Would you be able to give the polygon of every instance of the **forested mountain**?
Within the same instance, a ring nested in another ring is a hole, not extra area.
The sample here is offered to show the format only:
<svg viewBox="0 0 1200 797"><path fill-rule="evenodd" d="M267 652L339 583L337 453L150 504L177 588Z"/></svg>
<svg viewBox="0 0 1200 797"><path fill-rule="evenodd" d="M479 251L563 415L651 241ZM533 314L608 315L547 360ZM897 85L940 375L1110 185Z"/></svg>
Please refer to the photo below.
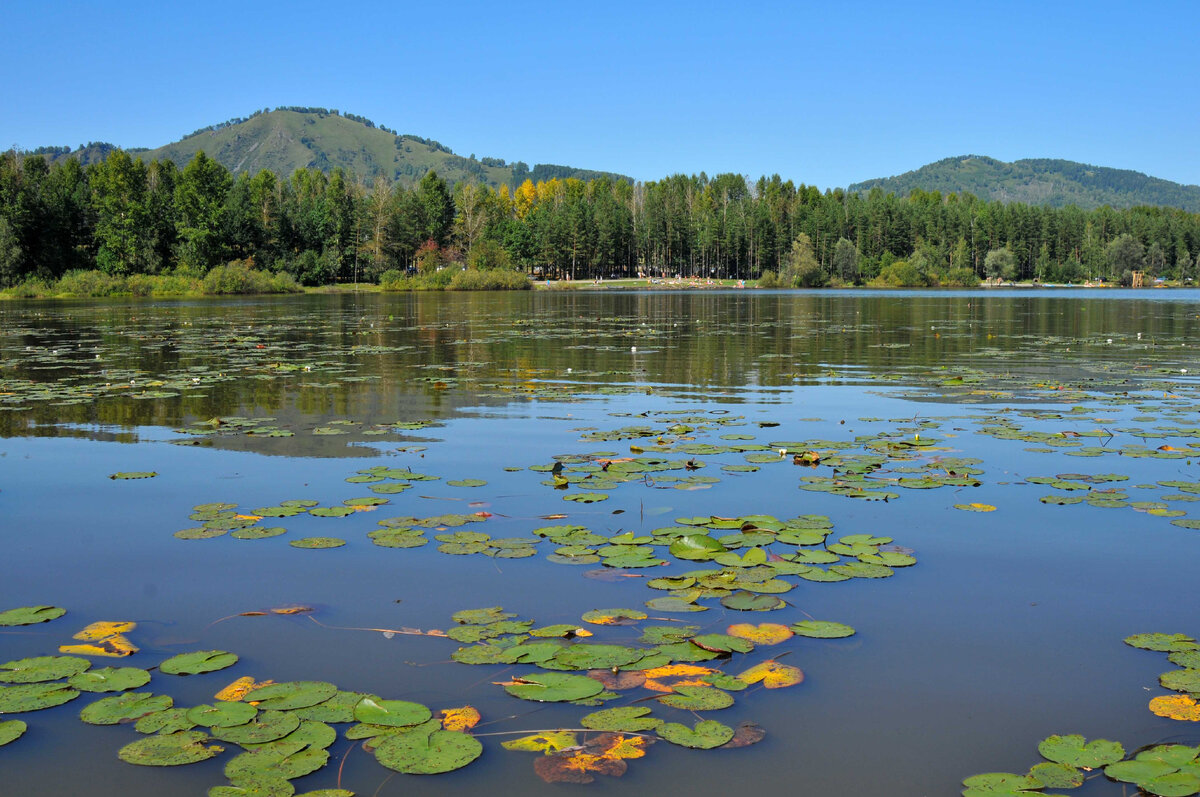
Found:
<svg viewBox="0 0 1200 797"><path fill-rule="evenodd" d="M1117 209L1140 206L1165 206L1200 212L1200 186L1180 184L1128 170L1100 167L1059 159L1025 159L1008 163L988 157L970 155L944 159L898 176L874 179L851 185L848 191L865 193L877 187L888 193L906 196L916 189L946 193L970 193L982 199L1059 207L1075 205L1085 210L1109 205Z"/></svg>
<svg viewBox="0 0 1200 797"><path fill-rule="evenodd" d="M480 182L496 187L502 184L518 185L526 179L540 180L571 177L588 180L603 176L619 179L620 175L539 163L532 170L523 162L508 163L504 159L463 157L436 141L413 135L400 135L361 116L323 108L291 106L259 111L246 118L237 118L195 131L180 141L153 149L126 150L145 162L171 160L181 169L201 150L232 172L254 174L264 169L286 176L301 168L313 168L330 174L336 167L368 181L380 177L406 185L414 184L431 169L452 183L462 181ZM65 147L44 147L34 151L56 162L75 157L85 166L105 159L116 146L93 142L75 151Z"/></svg>

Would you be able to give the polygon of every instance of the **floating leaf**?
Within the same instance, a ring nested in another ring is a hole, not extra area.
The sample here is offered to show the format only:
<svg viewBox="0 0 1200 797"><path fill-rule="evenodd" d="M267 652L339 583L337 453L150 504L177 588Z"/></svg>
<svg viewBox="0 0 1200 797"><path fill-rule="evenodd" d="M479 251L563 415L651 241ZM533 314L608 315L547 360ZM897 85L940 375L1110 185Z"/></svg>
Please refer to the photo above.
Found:
<svg viewBox="0 0 1200 797"><path fill-rule="evenodd" d="M354 708L354 719L360 722L391 727L401 727L417 725L430 719L432 714L426 706L414 702L398 700L376 700L372 698L364 698Z"/></svg>
<svg viewBox="0 0 1200 797"><path fill-rule="evenodd" d="M25 733L27 726L25 722L18 720L11 720L7 721L0 721L0 746L3 746L14 741L19 738Z"/></svg>
<svg viewBox="0 0 1200 797"><path fill-rule="evenodd" d="M1056 763L1047 763L1043 762L1034 766L1030 769L1029 776L1035 779L1045 788L1062 788L1066 789L1075 788L1083 784L1084 778L1083 773L1075 767L1066 764Z"/></svg>
<svg viewBox="0 0 1200 797"><path fill-rule="evenodd" d="M786 626L772 623L753 624L743 623L731 625L726 629L726 634L748 640L756 645L773 645L781 643L792 637L794 632Z"/></svg>
<svg viewBox="0 0 1200 797"><path fill-rule="evenodd" d="M222 747L209 744L210 740L206 733L198 731L182 731L163 735L154 735L131 743L118 750L118 757L127 763L146 766L170 766L191 764L211 758L223 751Z"/></svg>
<svg viewBox="0 0 1200 797"><path fill-rule="evenodd" d="M663 724L662 720L649 716L651 709L644 707L628 706L604 710L585 715L580 721L583 727L601 731L624 732L640 732L653 730Z"/></svg>
<svg viewBox="0 0 1200 797"><path fill-rule="evenodd" d="M226 651L214 650L206 650L189 653L179 654L168 659L158 666L162 673L181 675L199 674L220 670L233 665L238 661L238 655Z"/></svg>
<svg viewBox="0 0 1200 797"><path fill-rule="evenodd" d="M1200 722L1200 706L1194 698L1183 694L1160 696L1152 699L1149 704L1150 711L1156 715L1176 720Z"/></svg>
<svg viewBox="0 0 1200 797"><path fill-rule="evenodd" d="M340 538L326 537L307 537L302 539L291 540L288 544L292 547L304 549L325 549L341 547L345 545L346 541Z"/></svg>
<svg viewBox="0 0 1200 797"><path fill-rule="evenodd" d="M139 733L150 734L165 734L194 729L195 724L187 720L186 715L187 708L171 708L149 714L137 720L134 727Z"/></svg>
<svg viewBox="0 0 1200 797"><path fill-rule="evenodd" d="M135 653L140 650L124 636L117 634L98 641L72 645L65 645L59 646L59 652L76 655L112 657L125 657Z"/></svg>
<svg viewBox="0 0 1200 797"><path fill-rule="evenodd" d="M325 749L306 748L294 753L286 753L267 748L245 752L231 759L224 768L225 775L233 782L278 778L289 780L301 777L319 769L327 763L329 755Z"/></svg>
<svg viewBox="0 0 1200 797"><path fill-rule="evenodd" d="M63 704L77 697L81 693L61 683L35 683L4 687L0 687L0 714L9 713L18 713L39 710Z"/></svg>
<svg viewBox="0 0 1200 797"><path fill-rule="evenodd" d="M637 661L644 657L645 651L641 649L607 644L576 644L556 650L553 655L554 661L564 669L596 669L621 667Z"/></svg>
<svg viewBox="0 0 1200 797"><path fill-rule="evenodd" d="M251 691L242 698L246 702L256 702L261 710L290 710L314 706L334 696L338 690L334 684L320 681L293 681L267 685Z"/></svg>
<svg viewBox="0 0 1200 797"><path fill-rule="evenodd" d="M209 705L201 705L190 708L186 714L187 720L193 724L213 728L219 728L244 725L252 720L258 713L258 709L252 705L238 702L224 701Z"/></svg>
<svg viewBox="0 0 1200 797"><path fill-rule="evenodd" d="M586 622L599 625L630 625L647 618L648 614L639 610L618 608L616 609L604 609L588 611L582 615L582 619Z"/></svg>
<svg viewBox="0 0 1200 797"><path fill-rule="evenodd" d="M443 729L451 731L464 731L474 727L481 719L480 711L470 706L465 706L460 708L444 709L440 712Z"/></svg>
<svg viewBox="0 0 1200 797"><path fill-rule="evenodd" d="M707 634L694 637L690 640L692 644L709 651L720 653L728 653L733 652L748 653L754 649L753 643L744 638L726 634Z"/></svg>
<svg viewBox="0 0 1200 797"><path fill-rule="evenodd" d="M487 485L487 481L481 479L467 478L469 479L451 480L446 482L447 486L464 487L479 487Z"/></svg>
<svg viewBox="0 0 1200 797"><path fill-rule="evenodd" d="M103 640L114 635L130 633L137 626L137 622L125 621L98 621L90 624L81 631L73 635L72 639L87 641Z"/></svg>
<svg viewBox="0 0 1200 797"><path fill-rule="evenodd" d="M856 633L854 628L845 624L829 621L806 620L793 624L790 628L798 635L813 638L841 638L848 637Z"/></svg>
<svg viewBox="0 0 1200 797"><path fill-rule="evenodd" d="M724 745L733 739L735 731L727 726L712 720L705 720L697 723L693 728L689 728L685 725L676 723L666 723L657 729L658 735L667 741L680 746L698 749L710 749Z"/></svg>
<svg viewBox="0 0 1200 797"><path fill-rule="evenodd" d="M562 754L539 757L534 763L535 772L547 783L568 783L585 784L594 782L594 773L617 777L622 776L627 770L627 765L623 759L606 757L582 752L577 752L567 755Z"/></svg>
<svg viewBox="0 0 1200 797"><path fill-rule="evenodd" d="M721 604L727 608L740 611L767 611L781 608L786 605L783 600L772 595L751 593L745 590L740 590L721 599Z"/></svg>
<svg viewBox="0 0 1200 797"><path fill-rule="evenodd" d="M725 552L726 548L720 541L706 534L687 534L676 537L669 546L669 553L674 557L687 560L699 560L710 559L717 555Z"/></svg>
<svg viewBox="0 0 1200 797"><path fill-rule="evenodd" d="M984 503L976 503L959 504L955 504L954 508L965 511L980 512L991 512L996 510L996 507L992 505Z"/></svg>
<svg viewBox="0 0 1200 797"><path fill-rule="evenodd" d="M513 740L502 742L502 747L509 750L550 753L569 748L576 747L578 743L575 733L568 731L550 731L521 737Z"/></svg>
<svg viewBox="0 0 1200 797"><path fill-rule="evenodd" d="M1195 695L1200 694L1200 669L1190 669L1186 668L1163 673L1159 678L1160 685L1168 689L1183 692L1189 692Z"/></svg>
<svg viewBox="0 0 1200 797"><path fill-rule="evenodd" d="M103 698L85 707L80 713L80 719L87 723L97 725L112 725L136 720L149 714L171 708L174 700L169 696L135 692L121 694Z"/></svg>
<svg viewBox="0 0 1200 797"><path fill-rule="evenodd" d="M666 705L676 708L695 711L716 710L733 705L734 701L733 697L726 692L711 686L676 686L673 692L659 697L658 701Z"/></svg>
<svg viewBox="0 0 1200 797"><path fill-rule="evenodd" d="M266 710L249 721L235 726L213 726L212 735L220 740L243 745L261 744L283 738L298 729L301 723L300 717L296 713L274 710ZM227 704L231 705L246 705L244 704ZM189 720L192 718L189 712Z"/></svg>
<svg viewBox="0 0 1200 797"><path fill-rule="evenodd" d="M595 680L584 676L554 673L536 673L515 678L513 683L505 685L505 689L509 694L522 699L541 702L561 702L588 698L599 694L604 687Z"/></svg>
<svg viewBox="0 0 1200 797"><path fill-rule="evenodd" d="M730 741L721 746L722 749L731 749L750 746L759 742L765 738L766 734L765 730L756 724L751 722L742 722L734 730L734 736Z"/></svg>
<svg viewBox="0 0 1200 797"><path fill-rule="evenodd" d="M274 683L273 681L256 682L252 676L245 676L237 679L222 689L214 695L215 700L228 701L239 701L249 692L254 689Z"/></svg>
<svg viewBox="0 0 1200 797"><path fill-rule="evenodd" d="M0 665L0 683L21 684L36 683L59 680L82 672L90 667L90 663L85 659L68 656L42 656L10 661Z"/></svg>
<svg viewBox="0 0 1200 797"><path fill-rule="evenodd" d="M796 667L782 664L774 660L768 660L752 667L739 674L737 678L748 684L762 683L765 688L771 689L787 687L801 683L804 678L803 671Z"/></svg>
<svg viewBox="0 0 1200 797"><path fill-rule="evenodd" d="M1125 644L1138 648L1155 651L1168 652L1198 649L1195 639L1184 634L1148 633L1130 635L1123 640Z"/></svg>
<svg viewBox="0 0 1200 797"><path fill-rule="evenodd" d="M119 473L110 474L108 478L115 480L131 480L151 478L157 476L158 472L117 472Z"/></svg>
<svg viewBox="0 0 1200 797"><path fill-rule="evenodd" d="M67 612L63 608L47 605L38 605L7 610L0 613L0 627L5 627L29 625L50 621L62 616Z"/></svg>
<svg viewBox="0 0 1200 797"><path fill-rule="evenodd" d="M1039 753L1050 761L1088 769L1095 769L1120 760L1126 755L1121 743L1100 739L1086 742L1083 736L1075 734L1061 736L1053 735L1040 742L1038 746Z"/></svg>
<svg viewBox="0 0 1200 797"><path fill-rule="evenodd" d="M73 688L86 692L98 693L123 691L143 686L151 681L151 675L147 670L131 667L117 668L105 667L77 674L68 679L68 684Z"/></svg>
<svg viewBox="0 0 1200 797"><path fill-rule="evenodd" d="M607 500L609 496L604 493L590 492L584 493L572 493L563 496L563 500L573 501L580 503L588 504Z"/></svg>
<svg viewBox="0 0 1200 797"><path fill-rule="evenodd" d="M482 746L477 739L464 733L441 730L435 730L428 735L418 732L389 735L376 745L375 754L380 764L390 769L409 774L438 774L459 769L474 761L482 752Z"/></svg>

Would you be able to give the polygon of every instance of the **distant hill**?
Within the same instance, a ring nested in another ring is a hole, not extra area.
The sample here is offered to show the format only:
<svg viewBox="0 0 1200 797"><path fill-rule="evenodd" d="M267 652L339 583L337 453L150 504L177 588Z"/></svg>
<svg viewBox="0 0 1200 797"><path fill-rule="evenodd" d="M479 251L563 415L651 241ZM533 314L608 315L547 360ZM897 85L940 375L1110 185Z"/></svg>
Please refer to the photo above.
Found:
<svg viewBox="0 0 1200 797"><path fill-rule="evenodd" d="M234 172L255 173L265 168L283 176L305 166L329 172L338 167L368 180L378 176L405 184L415 183L431 168L449 182L476 180L495 186L502 184L515 186L526 180L573 177L588 179L604 176L620 180L622 175L540 163L531 170L524 162L509 163L499 158L468 158L457 155L439 142L419 136L398 134L363 117L322 108L287 107L253 114L198 130L176 142L152 149L128 150L144 161L171 159L182 168L200 149ZM72 157L79 158L84 165L106 158L115 145L94 142L74 151L66 147L44 147L34 151L56 161Z"/></svg>
<svg viewBox="0 0 1200 797"><path fill-rule="evenodd" d="M1072 204L1087 209L1108 205L1118 208L1146 205L1178 207L1193 212L1200 212L1200 186L1186 185L1148 176L1136 171L1099 167L1061 159L1026 159L1009 163L983 156L969 155L945 159L897 176L870 180L850 185L848 191L865 193L876 187L898 195L906 195L917 189L947 193L970 193L984 199L1059 207Z"/></svg>

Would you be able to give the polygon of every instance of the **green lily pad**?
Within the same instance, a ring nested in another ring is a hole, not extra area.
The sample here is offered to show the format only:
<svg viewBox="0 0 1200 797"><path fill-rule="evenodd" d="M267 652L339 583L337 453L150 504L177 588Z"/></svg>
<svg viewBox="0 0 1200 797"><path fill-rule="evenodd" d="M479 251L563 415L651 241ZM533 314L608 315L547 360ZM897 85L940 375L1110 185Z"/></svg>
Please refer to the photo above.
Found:
<svg viewBox="0 0 1200 797"><path fill-rule="evenodd" d="M30 625L50 621L63 616L66 612L64 608L46 605L38 605L7 610L0 613L0 627L4 627Z"/></svg>
<svg viewBox="0 0 1200 797"><path fill-rule="evenodd" d="M1077 768L1064 763L1039 763L1031 768L1029 776L1039 781L1043 788L1061 788L1066 789L1075 788L1082 785L1084 780L1083 773Z"/></svg>
<svg viewBox="0 0 1200 797"><path fill-rule="evenodd" d="M666 705L676 708L695 711L716 710L728 707L734 704L734 699L730 694L715 687L679 686L674 688L674 692L659 697L658 701Z"/></svg>
<svg viewBox="0 0 1200 797"><path fill-rule="evenodd" d="M567 669L607 669L631 664L643 658L645 654L644 650L616 645L586 643L573 645L557 650L553 657L556 663Z"/></svg>
<svg viewBox="0 0 1200 797"><path fill-rule="evenodd" d="M59 680L82 672L90 667L90 663L87 659L71 656L42 656L11 661L0 664L0 683L21 684L36 683Z"/></svg>
<svg viewBox="0 0 1200 797"><path fill-rule="evenodd" d="M111 480L133 480L150 478L158 476L158 472L119 472L108 475Z"/></svg>
<svg viewBox="0 0 1200 797"><path fill-rule="evenodd" d="M1176 771L1178 767L1161 761L1138 759L1125 761L1119 761L1106 766L1104 770L1106 776L1115 780L1131 783L1142 783L1163 775Z"/></svg>
<svg viewBox="0 0 1200 797"><path fill-rule="evenodd" d="M677 558L688 560L701 560L710 559L717 555L725 552L726 548L720 541L706 534L685 534L677 537L672 541L668 549L670 554Z"/></svg>
<svg viewBox="0 0 1200 797"><path fill-rule="evenodd" d="M238 744L249 745L261 744L283 738L298 729L301 723L300 717L291 712L275 710L265 710L248 722L233 726L213 726L212 731L213 736L224 741Z"/></svg>
<svg viewBox="0 0 1200 797"><path fill-rule="evenodd" d="M591 492L583 493L572 493L563 496L563 500L572 501L580 503L588 504L607 500L609 496L605 493Z"/></svg>
<svg viewBox="0 0 1200 797"><path fill-rule="evenodd" d="M1186 668L1167 672L1160 675L1159 682L1164 688L1182 692L1187 692L1193 695L1200 694L1200 669L1190 669Z"/></svg>
<svg viewBox="0 0 1200 797"><path fill-rule="evenodd" d="M310 509L309 514L316 517L345 517L354 514L355 510L348 506L333 506L331 507L322 507Z"/></svg>
<svg viewBox="0 0 1200 797"><path fill-rule="evenodd" d="M418 703L399 700L377 700L369 697L361 700L354 708L354 719L359 722L390 727L402 727L420 724L430 719L432 715L427 707Z"/></svg>
<svg viewBox="0 0 1200 797"><path fill-rule="evenodd" d="M742 653L750 653L754 648L754 644L750 641L743 638L733 636L726 634L715 633L697 636L691 639L692 643L706 650L721 653L737 652Z"/></svg>
<svg viewBox="0 0 1200 797"><path fill-rule="evenodd" d="M67 681L70 686L81 691L95 693L125 691L143 686L151 681L151 675L147 670L131 667L117 668L107 667L86 671L73 676Z"/></svg>
<svg viewBox="0 0 1200 797"><path fill-rule="evenodd" d="M186 716L187 708L170 708L152 713L142 717L136 721L135 728L139 733L150 734L167 734L181 731L190 730L195 727L195 723L190 722Z"/></svg>
<svg viewBox="0 0 1200 797"><path fill-rule="evenodd" d="M583 727L600 731L637 733L656 729L663 724L662 720L650 716L651 709L645 707L628 706L604 710L585 715L580 721Z"/></svg>
<svg viewBox="0 0 1200 797"><path fill-rule="evenodd" d="M292 797L295 793L295 787L287 780L277 777L264 777L251 780L244 780L232 785L210 787L207 793L207 797Z"/></svg>
<svg viewBox="0 0 1200 797"><path fill-rule="evenodd" d="M685 725L677 723L666 723L657 729L658 735L667 741L677 745L697 749L710 749L718 747L732 740L734 735L733 729L715 721L709 720L697 722L694 728L689 728Z"/></svg>
<svg viewBox="0 0 1200 797"><path fill-rule="evenodd" d="M168 695L155 695L151 693L140 693L132 692L103 698L85 707L80 713L80 719L87 723L97 725L112 725L136 720L149 714L171 708L174 700Z"/></svg>
<svg viewBox="0 0 1200 797"><path fill-rule="evenodd" d="M305 549L325 549L341 547L345 545L346 541L340 538L326 537L308 537L289 541L290 547Z"/></svg>
<svg viewBox="0 0 1200 797"><path fill-rule="evenodd" d="M14 741L22 736L27 729L27 724L19 720L10 720L8 721L0 721L0 746L3 746Z"/></svg>
<svg viewBox="0 0 1200 797"><path fill-rule="evenodd" d="M983 797L988 794L996 797L1038 797L1040 792L1030 791L1041 788L1041 782L1030 776L1011 773L986 773L969 777L962 781L963 785L967 787L963 793L964 797Z"/></svg>
<svg viewBox="0 0 1200 797"><path fill-rule="evenodd" d="M647 614L641 610L621 608L592 610L584 613L581 617L586 623L601 625L630 625L647 618Z"/></svg>
<svg viewBox="0 0 1200 797"><path fill-rule="evenodd" d="M35 683L4 687L0 687L0 714L25 712L39 710L63 704L77 697L81 693L61 683Z"/></svg>
<svg viewBox="0 0 1200 797"><path fill-rule="evenodd" d="M474 761L482 752L482 745L477 739L465 733L442 730L434 730L431 734L415 733L390 735L375 747L375 755L380 764L390 769L409 774L437 774L457 770Z"/></svg>
<svg viewBox="0 0 1200 797"><path fill-rule="evenodd" d="M249 750L269 749L287 754L297 752L307 747L325 749L333 745L338 737L337 731L331 726L323 722L307 720L303 720L298 728L285 736L268 742L258 743L242 743L242 746ZM299 713L291 712L297 716Z"/></svg>
<svg viewBox="0 0 1200 797"><path fill-rule="evenodd" d="M597 681L585 676L556 673L534 673L513 679L517 682L505 686L505 690L511 695L522 699L540 702L562 702L589 698L599 694L604 687Z"/></svg>
<svg viewBox="0 0 1200 797"><path fill-rule="evenodd" d="M1143 791L1161 797L1187 797L1200 793L1200 776L1187 772L1176 772L1163 775L1149 780L1143 781L1138 784Z"/></svg>
<svg viewBox="0 0 1200 797"><path fill-rule="evenodd" d="M230 760L224 768L225 776L234 782L245 781L254 781L266 778L281 778L287 780L298 778L316 771L327 763L330 754L324 749L306 748L294 753L286 754L269 749L254 750L243 753Z"/></svg>
<svg viewBox="0 0 1200 797"><path fill-rule="evenodd" d="M1075 734L1062 736L1054 734L1039 743L1038 749L1042 756L1053 762L1091 769L1102 767L1120 760L1124 757L1125 751L1120 743L1101 739L1086 742L1083 736Z"/></svg>
<svg viewBox="0 0 1200 797"><path fill-rule="evenodd" d="M184 540L195 540L210 539L226 535L230 531L225 528L194 527L173 532L174 537Z"/></svg>
<svg viewBox="0 0 1200 797"><path fill-rule="evenodd" d="M447 485L457 487L479 487L487 485L487 481L481 479L469 478L468 479L450 480L446 482Z"/></svg>
<svg viewBox="0 0 1200 797"><path fill-rule="evenodd" d="M814 638L841 638L850 636L855 633L855 629L848 625L830 621L805 620L794 624L790 627L797 635Z"/></svg>
<svg viewBox="0 0 1200 797"><path fill-rule="evenodd" d="M213 728L220 728L244 725L252 720L258 713L258 709L250 704L230 701L219 701L213 704L199 705L188 709L186 716L187 720L195 725Z"/></svg>
<svg viewBox="0 0 1200 797"><path fill-rule="evenodd" d="M210 738L206 733L199 731L180 731L174 733L150 736L131 743L118 750L118 757L127 763L145 766L171 766L191 764L211 758L222 752L223 748L209 744Z"/></svg>
<svg viewBox="0 0 1200 797"><path fill-rule="evenodd" d="M503 742L501 746L508 750L549 753L568 748L576 747L578 743L576 733L568 731L549 731L541 733L534 734Z"/></svg>
<svg viewBox="0 0 1200 797"><path fill-rule="evenodd" d="M1125 644L1142 649L1155 651L1166 652L1197 649L1197 644L1194 638L1178 633L1173 634L1161 633L1143 633L1129 636L1123 640Z"/></svg>
<svg viewBox="0 0 1200 797"><path fill-rule="evenodd" d="M158 666L160 671L167 674L183 675L200 674L221 670L231 666L238 661L238 655L226 651L214 650L207 650L181 654L171 657Z"/></svg>
<svg viewBox="0 0 1200 797"><path fill-rule="evenodd" d="M412 548L424 546L429 540L418 531L386 528L368 532L368 537L376 546L392 548Z"/></svg>
<svg viewBox="0 0 1200 797"><path fill-rule="evenodd" d="M740 611L767 611L781 608L787 604L783 600L772 595L764 594L755 594L744 590L740 590L721 599L721 604L727 608Z"/></svg>
<svg viewBox="0 0 1200 797"><path fill-rule="evenodd" d="M252 690L241 699L245 702L256 702L260 710L290 710L314 706L334 696L338 690L334 684L320 681L293 681L268 685Z"/></svg>
<svg viewBox="0 0 1200 797"><path fill-rule="evenodd" d="M230 535L231 538L242 540L254 540L272 538L286 533L286 528L282 527L257 527L252 527L234 530Z"/></svg>

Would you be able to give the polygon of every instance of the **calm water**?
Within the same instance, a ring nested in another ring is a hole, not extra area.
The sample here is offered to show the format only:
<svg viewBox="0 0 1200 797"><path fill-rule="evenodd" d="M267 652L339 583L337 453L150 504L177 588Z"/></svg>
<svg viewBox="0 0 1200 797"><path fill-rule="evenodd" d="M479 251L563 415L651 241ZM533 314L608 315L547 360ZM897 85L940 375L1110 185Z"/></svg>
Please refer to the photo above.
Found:
<svg viewBox="0 0 1200 797"><path fill-rule="evenodd" d="M194 302L0 303L0 609L49 603L69 610L62 619L0 632L0 661L50 654L93 620L137 620L127 660L95 659L94 666L152 667L177 652L221 648L242 657L232 669L184 678L156 673L144 690L173 696L177 707L201 704L234 678L331 681L341 688L421 702L435 709L474 705L484 715L478 733L575 727L590 708L512 699L494 682L537 671L536 666L466 665L449 660L459 643L429 636L385 635L371 629L448 629L458 609L499 606L542 625L577 622L591 608L639 607L666 594L645 581L713 566L666 556L667 567L604 568L601 563L572 566L546 560L557 546L546 540L524 559L444 554L432 537L460 530L535 540L532 530L559 523L639 536L676 525L678 518L825 515L834 523L829 543L851 533L893 537L918 562L885 578L850 578L833 584L788 576L787 607L769 613L726 610L714 596L696 614L646 611L719 633L732 623L789 623L811 618L849 623L858 634L841 640L800 639L716 664L734 673L780 651L803 670L805 683L785 689L738 692L733 707L701 716L733 725L753 720L768 732L749 749L697 751L659 742L620 779L599 776L587 789L612 794L749 791L806 795L956 795L962 777L988 771L1025 771L1040 760L1036 743L1053 732L1118 739L1129 749L1170 739L1197 744L1192 724L1163 719L1146 710L1159 674L1173 668L1163 655L1123 646L1121 638L1141 631L1196 633L1200 532L1171 523L1200 517L1199 495L1157 482L1197 482L1199 297L1188 291L530 293L518 295L343 295ZM97 696L18 716L30 725L23 738L0 748L0 793L14 795L203 795L236 751L184 768L131 767L115 752L140 737L130 726L98 727L80 723L77 712ZM328 767L297 781L297 793L343 785L359 794L561 793L532 771L533 753L511 752L484 736L478 762L434 778L392 774L354 743L339 736ZM384 497L389 503L347 516L265 518L258 526L286 527L278 538L182 540L193 506L224 501L242 513L297 498L338 506L346 499L375 496L369 484L346 481L375 466L413 470L436 478ZM596 489L599 503L566 502L543 469L560 459L582 480L597 460L655 455L664 461L694 460L698 470L674 469ZM429 545L386 549L368 540L381 519L491 513L468 529L428 530ZM595 628L593 641L634 643L641 627ZM290 548L288 541L318 534L348 543L329 551ZM1027 480L1110 474L1078 491ZM311 616L236 616L290 605L313 607ZM691 713L646 702L658 717L692 725ZM1097 778L1072 794L1120 794L1120 787ZM869 493L861 498L837 493L863 471ZM814 450L823 455L817 467L792 464L792 451ZM1064 506L1041 502L1043 496L1092 499ZM128 481L110 475L151 470L159 475ZM996 506L992 512L961 511L956 504ZM452 479L486 480L485 486L450 486ZM970 473L980 486L943 482ZM652 694L639 689L608 707Z"/></svg>

